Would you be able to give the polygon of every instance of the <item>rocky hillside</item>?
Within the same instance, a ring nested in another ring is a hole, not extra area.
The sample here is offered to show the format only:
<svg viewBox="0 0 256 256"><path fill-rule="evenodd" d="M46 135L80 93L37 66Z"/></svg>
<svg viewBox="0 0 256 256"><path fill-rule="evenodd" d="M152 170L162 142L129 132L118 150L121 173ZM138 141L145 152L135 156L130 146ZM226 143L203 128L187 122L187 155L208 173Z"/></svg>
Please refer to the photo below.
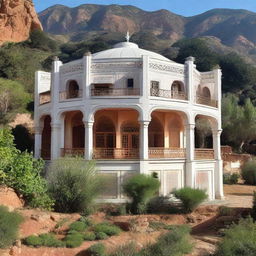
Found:
<svg viewBox="0 0 256 256"><path fill-rule="evenodd" d="M7 42L18 42L26 40L29 36L30 31L35 30L33 29L38 29L42 30L42 26L39 20L33 4L32 0L0 0L0 44Z"/></svg>
<svg viewBox="0 0 256 256"><path fill-rule="evenodd" d="M256 13L251 12L244 10L218 9L214 9L199 15L191 17L183 17L166 10L162 10L151 12L145 11L133 6L109 5L98 5L86 4L74 8L70 8L62 5L55 5L39 13L39 18L46 32L57 35L62 34L68 40L77 41L90 38L96 35L107 33L116 37L116 35L124 34L128 30L132 33L150 32L156 36L160 42L164 40L169 44L185 37L214 37L223 45L231 47L244 54L255 54L256 36Z"/></svg>

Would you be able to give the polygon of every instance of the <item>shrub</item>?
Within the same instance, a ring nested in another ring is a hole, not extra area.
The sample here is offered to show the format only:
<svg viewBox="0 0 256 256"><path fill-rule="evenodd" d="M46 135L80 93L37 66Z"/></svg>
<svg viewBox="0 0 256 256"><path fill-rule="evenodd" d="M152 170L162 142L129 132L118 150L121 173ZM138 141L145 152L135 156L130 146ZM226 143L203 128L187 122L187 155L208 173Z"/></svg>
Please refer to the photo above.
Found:
<svg viewBox="0 0 256 256"><path fill-rule="evenodd" d="M105 250L106 251L105 247L102 243L98 243L93 245L88 249L88 254L91 256L105 256L106 254Z"/></svg>
<svg viewBox="0 0 256 256"><path fill-rule="evenodd" d="M176 198L180 199L183 205L183 208L186 213L192 212L194 209L208 197L205 191L200 189L194 189L189 187L185 187L178 190L174 191L174 194Z"/></svg>
<svg viewBox="0 0 256 256"><path fill-rule="evenodd" d="M49 169L50 176L48 176L49 184L49 189L50 193L55 200L56 198L55 210L59 212L69 213L76 212L81 212L87 214L91 212L94 200L99 194L101 190L102 186L101 178L97 175L94 162L86 162L82 159L78 158L64 158L55 161L50 165Z"/></svg>
<svg viewBox="0 0 256 256"><path fill-rule="evenodd" d="M83 240L83 235L79 233L72 233L74 234L69 234L65 237L64 242L65 240L66 247L71 248L73 248L81 246L81 243L82 245L84 238Z"/></svg>
<svg viewBox="0 0 256 256"><path fill-rule="evenodd" d="M17 238L18 236L18 229L23 219L21 215L15 212L9 212L7 208L3 206L0 206L0 248L6 248L13 244Z"/></svg>
<svg viewBox="0 0 256 256"><path fill-rule="evenodd" d="M85 222L79 221L75 221L77 222L73 222L69 227L69 230L73 230L78 232L82 232L86 230L88 227Z"/></svg>
<svg viewBox="0 0 256 256"><path fill-rule="evenodd" d="M192 249L192 246L190 242L190 229L189 227L184 225L185 226L173 227L172 231L169 232L161 236L157 242L156 244L150 245L141 251L139 255L142 256L149 256L153 255L162 256L179 256L181 255L190 253Z"/></svg>
<svg viewBox="0 0 256 256"><path fill-rule="evenodd" d="M136 248L136 245L135 244L131 242L132 243L130 243L126 245L121 246L115 250L116 251L109 256L138 256L140 255Z"/></svg>
<svg viewBox="0 0 256 256"><path fill-rule="evenodd" d="M92 241L96 240L96 235L92 232L85 232L83 235L83 239L86 241Z"/></svg>
<svg viewBox="0 0 256 256"><path fill-rule="evenodd" d="M108 238L108 235L106 233L102 232L95 232L96 240L104 240Z"/></svg>
<svg viewBox="0 0 256 256"><path fill-rule="evenodd" d="M94 226L94 231L98 233L98 232L102 232L108 235L109 236L118 235L121 231L122 230L118 227L109 223L101 223Z"/></svg>
<svg viewBox="0 0 256 256"><path fill-rule="evenodd" d="M34 247L38 247L42 246L42 239L40 237L33 235L31 235L24 239L23 243L26 245Z"/></svg>
<svg viewBox="0 0 256 256"><path fill-rule="evenodd" d="M94 225L93 224L93 222L90 218L82 216L79 220L81 222L85 223L85 225L90 226Z"/></svg>
<svg viewBox="0 0 256 256"><path fill-rule="evenodd" d="M123 185L123 189L125 193L129 197L132 199L131 208L131 212L135 214L139 214L147 212L146 211L146 207L147 203L157 192L160 186L160 184L159 180L151 176L142 174L139 174L135 175L126 182Z"/></svg>
<svg viewBox="0 0 256 256"><path fill-rule="evenodd" d="M254 185L256 185L256 160L252 160L245 163L242 168L241 175L245 182L245 184Z"/></svg>
<svg viewBox="0 0 256 256"><path fill-rule="evenodd" d="M242 256L240 255L252 256L256 255L256 225L251 218L247 218L249 219L241 219L239 223L240 224L233 224L230 229L229 229L225 231L225 235L223 239L219 244L217 249L216 256Z"/></svg>
<svg viewBox="0 0 256 256"><path fill-rule="evenodd" d="M233 184L237 184L238 182L238 178L239 180L240 175L236 173L231 174L229 173L225 173L223 176L223 183L226 184L231 184L229 185Z"/></svg>
<svg viewBox="0 0 256 256"><path fill-rule="evenodd" d="M39 235L39 237L40 238L42 242L42 246L51 247L62 247L64 246L63 242L59 240L52 234L43 234Z"/></svg>

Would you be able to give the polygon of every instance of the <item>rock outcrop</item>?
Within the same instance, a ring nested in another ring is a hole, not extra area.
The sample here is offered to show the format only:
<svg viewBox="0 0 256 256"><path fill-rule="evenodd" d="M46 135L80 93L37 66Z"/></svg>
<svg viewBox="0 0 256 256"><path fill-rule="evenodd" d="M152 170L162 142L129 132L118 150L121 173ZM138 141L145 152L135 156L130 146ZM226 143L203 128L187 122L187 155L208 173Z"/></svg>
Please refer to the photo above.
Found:
<svg viewBox="0 0 256 256"><path fill-rule="evenodd" d="M7 42L19 42L28 39L30 32L35 29L39 29L42 30L42 26L39 20L33 4L32 0L0 0L0 44Z"/></svg>

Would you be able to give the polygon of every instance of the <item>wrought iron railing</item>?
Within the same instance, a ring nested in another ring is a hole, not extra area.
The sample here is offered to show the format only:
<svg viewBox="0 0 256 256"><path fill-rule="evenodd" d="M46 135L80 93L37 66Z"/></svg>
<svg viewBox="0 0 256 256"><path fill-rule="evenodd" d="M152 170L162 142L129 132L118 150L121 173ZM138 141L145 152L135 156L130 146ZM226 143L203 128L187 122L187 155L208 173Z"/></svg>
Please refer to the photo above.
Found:
<svg viewBox="0 0 256 256"><path fill-rule="evenodd" d="M79 90L77 91L76 91L72 93L71 93L67 91L60 92L59 97L59 99L60 101L69 100L82 98L82 96L83 90Z"/></svg>
<svg viewBox="0 0 256 256"><path fill-rule="evenodd" d="M93 152L93 158L96 159L124 159L122 160L129 159L139 159L139 149L127 148L95 148Z"/></svg>
<svg viewBox="0 0 256 256"><path fill-rule="evenodd" d="M91 89L91 96L139 96L140 94L140 89L138 88L99 88L97 89Z"/></svg>
<svg viewBox="0 0 256 256"><path fill-rule="evenodd" d="M197 95L196 98L196 103L199 104L205 105L217 108L218 106L218 101L216 100L211 99L207 97L201 95Z"/></svg>
<svg viewBox="0 0 256 256"><path fill-rule="evenodd" d="M151 88L151 96L158 97L168 98L172 99L187 100L187 94L186 96L185 92L169 90L157 89Z"/></svg>
<svg viewBox="0 0 256 256"><path fill-rule="evenodd" d="M196 160L200 160L207 159L207 160L214 159L214 150L212 149L205 149L199 148L201 149L195 149L195 158Z"/></svg>
<svg viewBox="0 0 256 256"><path fill-rule="evenodd" d="M186 157L186 149L184 148L166 148L152 147L154 148L149 148L149 158L161 159L165 158L174 159L174 158L178 159L182 159Z"/></svg>
<svg viewBox="0 0 256 256"><path fill-rule="evenodd" d="M84 157L84 152L85 152L84 148L62 148L61 151L61 156L64 157L66 156L71 157L77 156Z"/></svg>
<svg viewBox="0 0 256 256"><path fill-rule="evenodd" d="M45 104L51 102L51 92L49 91L41 93L39 95L39 103L40 105Z"/></svg>

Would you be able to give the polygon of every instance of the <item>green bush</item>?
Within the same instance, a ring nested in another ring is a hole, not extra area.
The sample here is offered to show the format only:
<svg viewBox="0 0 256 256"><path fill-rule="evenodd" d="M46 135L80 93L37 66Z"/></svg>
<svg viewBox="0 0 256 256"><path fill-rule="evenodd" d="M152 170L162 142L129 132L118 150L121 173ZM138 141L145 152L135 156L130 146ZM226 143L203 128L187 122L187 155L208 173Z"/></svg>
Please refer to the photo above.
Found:
<svg viewBox="0 0 256 256"><path fill-rule="evenodd" d="M15 212L9 212L7 208L3 206L0 206L0 248L6 248L13 244L17 238L18 236L18 229L23 219L21 215Z"/></svg>
<svg viewBox="0 0 256 256"><path fill-rule="evenodd" d="M179 256L190 253L192 249L192 245L190 241L190 228L187 226L183 225L178 227L173 227L173 229L167 233L161 236L160 237L158 241L154 244L149 246L142 250L139 254L141 256L156 256L154 255L161 256Z"/></svg>
<svg viewBox="0 0 256 256"><path fill-rule="evenodd" d="M239 223L240 224L233 224L230 229L226 230L224 238L220 241L217 251L215 255L218 256L240 256L244 255L248 256L252 256L256 255L256 225L251 218L247 218L249 219L241 219Z"/></svg>
<svg viewBox="0 0 256 256"><path fill-rule="evenodd" d="M52 234L43 234L39 235L39 237L40 238L42 242L42 246L49 247L62 247L64 246L63 242L59 240Z"/></svg>
<svg viewBox="0 0 256 256"><path fill-rule="evenodd" d="M104 240L108 238L108 235L106 233L102 232L95 232L96 240Z"/></svg>
<svg viewBox="0 0 256 256"><path fill-rule="evenodd" d="M102 232L108 235L109 236L118 235L121 231L122 230L118 227L109 223L99 223L94 226L94 230L96 233L101 232Z"/></svg>
<svg viewBox="0 0 256 256"><path fill-rule="evenodd" d="M246 184L251 185L256 185L256 160L252 160L245 163L242 168L241 175Z"/></svg>
<svg viewBox="0 0 256 256"><path fill-rule="evenodd" d="M87 251L90 256L105 256L106 254L105 250L106 251L104 244L100 243L98 243L93 245L87 250Z"/></svg>
<svg viewBox="0 0 256 256"><path fill-rule="evenodd" d="M88 227L85 222L79 221L75 221L77 222L73 222L71 225L70 223L69 230L73 230L78 232L82 232L86 230Z"/></svg>
<svg viewBox="0 0 256 256"><path fill-rule="evenodd" d="M40 237L33 235L26 237L23 242L25 245L34 247L38 247L42 246L42 239Z"/></svg>
<svg viewBox="0 0 256 256"><path fill-rule="evenodd" d="M136 246L135 244L131 242L132 243L130 243L126 245L121 246L115 250L116 251L109 256L140 256L140 255L137 249L136 250Z"/></svg>
<svg viewBox="0 0 256 256"><path fill-rule="evenodd" d="M200 189L194 189L189 187L185 187L175 191L174 192L175 197L181 200L183 207L184 211L187 213L189 213L196 209L196 207L206 199L208 198L208 197L205 191Z"/></svg>
<svg viewBox="0 0 256 256"><path fill-rule="evenodd" d="M46 180L42 178L41 173L44 167L44 162L41 160L37 160L33 158L33 155L26 152L21 153L20 151L15 148L13 141L13 137L10 130L6 129L0 129L0 169L4 175L4 179L0 182L14 189L18 194L22 195L28 205L32 207L36 207L48 209L52 209L53 201L49 196L47 190L47 185Z"/></svg>
<svg viewBox="0 0 256 256"><path fill-rule="evenodd" d="M126 182L123 185L123 189L125 194L132 199L131 208L131 212L135 214L139 214L147 212L146 211L146 207L147 203L157 192L159 190L160 184L159 180L151 176L142 174L138 174L136 175L135 175Z"/></svg>
<svg viewBox="0 0 256 256"><path fill-rule="evenodd" d="M64 241L66 245L66 247L71 248L80 247L84 240L83 237L83 235L79 233L72 233L74 234L69 234L65 237Z"/></svg>
<svg viewBox="0 0 256 256"><path fill-rule="evenodd" d="M96 240L96 236L94 232L85 232L83 235L83 239L86 241L92 241Z"/></svg>
<svg viewBox="0 0 256 256"><path fill-rule="evenodd" d="M78 220L81 222L85 223L86 227L87 225L88 227L93 225L93 222L90 218L83 216Z"/></svg>
<svg viewBox="0 0 256 256"><path fill-rule="evenodd" d="M232 185L233 184L237 184L238 182L238 178L239 180L240 175L236 173L230 174L231 173L226 173L224 174L223 175L223 182L224 184L228 184Z"/></svg>
<svg viewBox="0 0 256 256"><path fill-rule="evenodd" d="M96 171L94 162L86 162L81 158L64 158L57 160L53 161L49 168L50 175L48 176L49 186L49 191L52 196L56 201L55 206L55 210L59 212L70 213L77 212L81 212L85 214L90 213L93 207L94 200L99 194L101 190L102 186L102 179L98 176Z"/></svg>

